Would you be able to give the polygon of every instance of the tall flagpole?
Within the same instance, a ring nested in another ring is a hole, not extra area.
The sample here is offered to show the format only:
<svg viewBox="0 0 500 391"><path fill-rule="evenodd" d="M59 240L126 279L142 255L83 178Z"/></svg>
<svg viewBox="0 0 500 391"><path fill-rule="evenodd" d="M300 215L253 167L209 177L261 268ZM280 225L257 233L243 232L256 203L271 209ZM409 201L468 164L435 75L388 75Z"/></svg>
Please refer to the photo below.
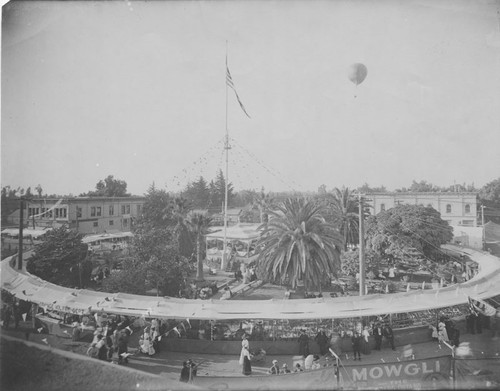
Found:
<svg viewBox="0 0 500 391"><path fill-rule="evenodd" d="M225 186L224 209L224 232L223 251L221 263L221 270L224 271L225 270L227 254L227 217L228 195L228 168L229 166L228 161L228 157L230 146L229 146L228 123L228 91L227 74L226 77L226 123L225 150L226 154L225 177ZM226 41L226 73L228 68L227 60L228 52L228 41Z"/></svg>

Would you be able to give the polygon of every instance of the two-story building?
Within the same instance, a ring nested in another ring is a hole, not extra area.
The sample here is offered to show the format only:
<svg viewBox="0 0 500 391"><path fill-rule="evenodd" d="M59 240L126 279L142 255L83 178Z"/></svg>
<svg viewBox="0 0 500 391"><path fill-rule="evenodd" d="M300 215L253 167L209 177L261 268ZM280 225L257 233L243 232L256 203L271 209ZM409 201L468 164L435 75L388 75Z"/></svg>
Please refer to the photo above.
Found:
<svg viewBox="0 0 500 391"><path fill-rule="evenodd" d="M372 208L370 213L375 214L390 209L400 204L421 205L432 207L441 213L441 218L453 226L460 226L477 227L478 223L478 216L477 193L471 192L389 192L385 193L370 193L366 195L367 202Z"/></svg>
<svg viewBox="0 0 500 391"><path fill-rule="evenodd" d="M130 231L134 219L141 215L145 197L76 197L59 199L55 198L48 199L44 198L34 199L25 203L24 216L30 227L58 227L64 224L70 228L84 234L110 232L125 232Z"/></svg>
<svg viewBox="0 0 500 391"><path fill-rule="evenodd" d="M376 214L402 204L419 205L429 206L437 210L440 214L442 219L448 222L453 229L453 241L473 248L480 249L483 247L483 227L478 225L478 212L477 193L473 192L392 192L388 193L370 193L366 195L366 201L371 207L371 213Z"/></svg>

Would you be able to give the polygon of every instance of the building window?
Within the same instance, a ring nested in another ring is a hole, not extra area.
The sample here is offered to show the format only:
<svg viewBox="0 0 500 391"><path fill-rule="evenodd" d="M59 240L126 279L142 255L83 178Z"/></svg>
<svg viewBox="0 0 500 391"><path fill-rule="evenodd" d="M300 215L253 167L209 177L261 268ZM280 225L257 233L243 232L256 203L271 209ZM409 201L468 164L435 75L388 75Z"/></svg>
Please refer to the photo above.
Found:
<svg viewBox="0 0 500 391"><path fill-rule="evenodd" d="M141 211L141 205L139 204L136 205L137 215L140 215Z"/></svg>
<svg viewBox="0 0 500 391"><path fill-rule="evenodd" d="M77 218L81 218L82 216L82 209L81 207L77 207L76 209L77 213Z"/></svg>
<svg viewBox="0 0 500 391"><path fill-rule="evenodd" d="M126 227L128 226L128 219L123 219L123 226Z"/></svg>
<svg viewBox="0 0 500 391"><path fill-rule="evenodd" d="M122 205L121 208L122 215L126 214L130 214L130 205Z"/></svg>
<svg viewBox="0 0 500 391"><path fill-rule="evenodd" d="M381 204L380 207L380 211L382 212L386 210L385 205L386 204Z"/></svg>
<svg viewBox="0 0 500 391"><path fill-rule="evenodd" d="M130 214L131 208L131 206L130 205L126 205L126 214Z"/></svg>
<svg viewBox="0 0 500 391"><path fill-rule="evenodd" d="M114 221L113 220L109 220L109 225L112 226L114 225Z"/></svg>
<svg viewBox="0 0 500 391"><path fill-rule="evenodd" d="M474 220L462 220L462 225L465 226L473 226L474 224Z"/></svg>
<svg viewBox="0 0 500 391"><path fill-rule="evenodd" d="M98 222L96 221L97 222L93 222L93 227L98 227Z"/></svg>
<svg viewBox="0 0 500 391"><path fill-rule="evenodd" d="M452 209L451 204L447 204L446 207L446 213L451 213Z"/></svg>
<svg viewBox="0 0 500 391"><path fill-rule="evenodd" d="M101 209L103 208L99 207L98 207L97 206L96 211L97 216L101 216Z"/></svg>
<svg viewBox="0 0 500 391"><path fill-rule="evenodd" d="M91 207L91 217L95 217L96 215L96 207Z"/></svg>
<svg viewBox="0 0 500 391"><path fill-rule="evenodd" d="M125 214L125 205L121 205L121 213L122 215Z"/></svg>
<svg viewBox="0 0 500 391"><path fill-rule="evenodd" d="M55 211L55 217L58 218L66 218L67 216L67 209L65 208L56 208Z"/></svg>
<svg viewBox="0 0 500 391"><path fill-rule="evenodd" d="M109 205L109 215L112 216L114 215L114 205Z"/></svg>
<svg viewBox="0 0 500 391"><path fill-rule="evenodd" d="M466 204L465 207L465 213L470 213L470 204Z"/></svg>

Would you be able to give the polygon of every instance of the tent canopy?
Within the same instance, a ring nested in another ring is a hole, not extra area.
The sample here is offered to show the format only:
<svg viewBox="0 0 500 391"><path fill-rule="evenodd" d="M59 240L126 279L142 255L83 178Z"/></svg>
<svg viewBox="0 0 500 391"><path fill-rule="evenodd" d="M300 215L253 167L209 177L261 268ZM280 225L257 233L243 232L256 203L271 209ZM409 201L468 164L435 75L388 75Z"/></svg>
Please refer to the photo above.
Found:
<svg viewBox="0 0 500 391"><path fill-rule="evenodd" d="M235 240L248 241L259 238L260 234L259 228L260 224L243 224L241 223L234 226L228 226L226 230L226 238L229 240ZM219 230L206 235L206 240L212 240L217 239L224 240L224 230L223 228Z"/></svg>
<svg viewBox="0 0 500 391"><path fill-rule="evenodd" d="M82 239L82 242L85 243L91 244L91 243L100 241L105 240L116 239L120 239L128 237L132 237L134 235L130 232L119 232L115 233L105 233L87 236Z"/></svg>
<svg viewBox="0 0 500 391"><path fill-rule="evenodd" d="M30 237L36 238L47 233L50 229L44 229L40 228L36 229L28 228L24 228L23 231L23 237ZM19 234L19 229L15 228L9 228L1 231L1 234L5 234L11 236L18 236Z"/></svg>

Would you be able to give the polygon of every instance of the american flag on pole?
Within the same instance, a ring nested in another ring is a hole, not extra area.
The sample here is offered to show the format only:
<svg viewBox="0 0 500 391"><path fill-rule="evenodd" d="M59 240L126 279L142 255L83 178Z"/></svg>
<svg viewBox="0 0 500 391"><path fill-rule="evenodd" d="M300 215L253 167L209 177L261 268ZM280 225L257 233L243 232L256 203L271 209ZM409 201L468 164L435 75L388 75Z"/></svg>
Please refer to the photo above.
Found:
<svg viewBox="0 0 500 391"><path fill-rule="evenodd" d="M240 99L238 94L235 88L234 83L231 76L228 66L227 61L227 57L226 59L226 85L231 88L234 92L238 101L239 104L244 113L246 114L248 118L251 118L247 112L243 104Z"/></svg>
<svg viewBox="0 0 500 391"><path fill-rule="evenodd" d="M486 316L492 316L496 314L496 310L493 306L486 302L482 300L478 299L474 299L469 296L468 299L470 307L477 312L479 312Z"/></svg>

